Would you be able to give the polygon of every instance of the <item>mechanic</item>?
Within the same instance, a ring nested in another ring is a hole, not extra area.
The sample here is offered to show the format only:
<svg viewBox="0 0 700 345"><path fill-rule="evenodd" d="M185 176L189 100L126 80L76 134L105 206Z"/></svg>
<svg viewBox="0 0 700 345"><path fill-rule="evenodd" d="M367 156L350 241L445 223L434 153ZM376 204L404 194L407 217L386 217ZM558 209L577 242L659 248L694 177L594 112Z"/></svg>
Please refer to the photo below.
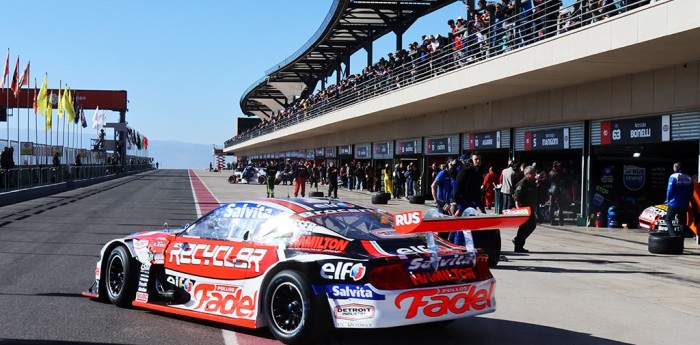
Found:
<svg viewBox="0 0 700 345"><path fill-rule="evenodd" d="M482 186L484 175L481 169L481 155L477 153L473 153L470 160L466 162L465 167L461 169L457 175L455 186L453 192L453 202L457 203L457 211L454 215L459 216L461 211L469 207L477 209L482 213L486 213L482 198Z"/></svg>
<svg viewBox="0 0 700 345"><path fill-rule="evenodd" d="M512 241L515 246L514 252L519 253L527 253L530 251L524 248L525 241L534 231L536 227L536 212L532 211L537 207L537 189L535 180L536 174L535 168L532 166L527 166L523 169L525 177L517 183L513 190L513 196L516 207L530 207L531 210L529 219L519 227L516 236Z"/></svg>
<svg viewBox="0 0 700 345"><path fill-rule="evenodd" d="M301 188L301 196L305 198L305 188L306 182L309 176L308 168L305 163L306 163L305 159L301 159L298 164L296 168L294 176L295 180L294 197L298 197L300 186Z"/></svg>
<svg viewBox="0 0 700 345"><path fill-rule="evenodd" d="M330 161L327 170L328 185L329 185L328 195L330 198L331 194L336 200L338 198L337 194L338 190L338 176L339 170L332 161Z"/></svg>
<svg viewBox="0 0 700 345"><path fill-rule="evenodd" d="M276 176L279 170L278 165L274 160L270 160L267 165L265 170L266 174L267 198L274 198L274 191L276 179Z"/></svg>
<svg viewBox="0 0 700 345"><path fill-rule="evenodd" d="M549 212L551 225L553 226L557 225L564 226L564 206L567 204L565 190L565 184L564 177L561 173L561 163L558 161L554 161L549 176L549 180L550 184L548 192L549 194L550 208ZM559 221L555 221L555 210L558 210L559 216L558 214Z"/></svg>
<svg viewBox="0 0 700 345"><path fill-rule="evenodd" d="M449 202L451 194L452 188L452 183L451 178L449 174L449 169L452 165L452 162L449 162L447 167L443 164L440 165L440 169L431 185L431 189L433 198L436 202L436 206L439 212L443 214L448 214L448 210L445 209L445 207Z"/></svg>
<svg viewBox="0 0 700 345"><path fill-rule="evenodd" d="M673 166L674 173L669 177L666 198L666 203L668 207L667 213L665 217L669 236L683 236L685 232L688 205L693 192L693 188L692 179L686 174L682 173L682 162L676 162ZM677 218L678 221L679 233L675 233L672 221Z"/></svg>

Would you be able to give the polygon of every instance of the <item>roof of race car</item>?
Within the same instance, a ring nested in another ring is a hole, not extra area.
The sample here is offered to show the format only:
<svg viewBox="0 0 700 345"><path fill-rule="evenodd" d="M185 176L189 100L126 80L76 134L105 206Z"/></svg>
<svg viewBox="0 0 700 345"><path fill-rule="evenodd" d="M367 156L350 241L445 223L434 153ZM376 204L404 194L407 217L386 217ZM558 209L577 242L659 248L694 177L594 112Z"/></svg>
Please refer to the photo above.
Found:
<svg viewBox="0 0 700 345"><path fill-rule="evenodd" d="M290 213L305 218L328 214L342 213L349 212L380 212L378 209L346 202L336 199L312 198L262 198L245 201L240 201L225 205L228 206L240 207L250 209L259 209L268 214L273 215L284 213Z"/></svg>

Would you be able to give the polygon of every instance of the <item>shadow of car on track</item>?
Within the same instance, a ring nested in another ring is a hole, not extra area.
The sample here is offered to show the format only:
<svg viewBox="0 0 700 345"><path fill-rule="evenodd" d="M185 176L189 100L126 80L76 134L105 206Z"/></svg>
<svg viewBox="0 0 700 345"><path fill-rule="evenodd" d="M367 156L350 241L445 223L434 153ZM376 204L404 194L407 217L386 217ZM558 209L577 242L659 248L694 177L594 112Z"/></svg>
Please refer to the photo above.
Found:
<svg viewBox="0 0 700 345"><path fill-rule="evenodd" d="M495 319L487 317L475 317L457 320L445 327L428 324L379 329L340 329L330 334L328 338L314 344L358 345L375 344L395 344L410 345L439 344L444 345L481 344L527 344L608 345L620 345L628 343L597 337L590 334L553 327L522 322ZM184 317L152 311L146 311L164 317L187 321L202 325L225 329L236 333L239 343L264 345L273 344L283 344L274 338L267 328L257 329L240 328L202 320L191 319Z"/></svg>

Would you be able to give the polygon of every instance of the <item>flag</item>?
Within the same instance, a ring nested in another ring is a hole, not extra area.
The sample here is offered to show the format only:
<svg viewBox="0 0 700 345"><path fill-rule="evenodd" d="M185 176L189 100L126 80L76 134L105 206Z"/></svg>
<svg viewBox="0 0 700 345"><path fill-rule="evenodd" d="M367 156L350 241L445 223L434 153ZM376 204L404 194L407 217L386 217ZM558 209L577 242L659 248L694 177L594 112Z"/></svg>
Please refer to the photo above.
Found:
<svg viewBox="0 0 700 345"><path fill-rule="evenodd" d="M2 80L0 83L0 88L4 88L5 86L5 82L6 78L9 74L9 59L10 51L8 47L8 52L6 58Z"/></svg>
<svg viewBox="0 0 700 345"><path fill-rule="evenodd" d="M29 86L29 82L30 74L29 76L30 70L30 62L28 62L23 73L20 75L18 85L18 89L19 89L23 86Z"/></svg>
<svg viewBox="0 0 700 345"><path fill-rule="evenodd" d="M37 103L37 98L38 94L36 82L36 78L35 77L34 86L33 105L33 109L36 116L38 108Z"/></svg>
<svg viewBox="0 0 700 345"><path fill-rule="evenodd" d="M48 77L46 74L45 77L42 83L41 87L37 96L36 95L37 112L42 115L46 115L48 110L47 107L48 102L47 91Z"/></svg>
<svg viewBox="0 0 700 345"><path fill-rule="evenodd" d="M101 126L102 122L100 118L100 113L99 106L97 106L93 115L93 117L92 122L93 120L92 128L95 129L99 130Z"/></svg>
<svg viewBox="0 0 700 345"><path fill-rule="evenodd" d="M48 131L52 129L52 105L53 93L50 93L46 98L46 131Z"/></svg>
<svg viewBox="0 0 700 345"><path fill-rule="evenodd" d="M148 141L147 137L144 136L143 139L144 145L144 149L147 150L148 148Z"/></svg>
<svg viewBox="0 0 700 345"><path fill-rule="evenodd" d="M65 91L62 92L59 86L58 95L58 102L57 106L58 114L59 117L63 117L65 112L64 104L65 92Z"/></svg>
<svg viewBox="0 0 700 345"><path fill-rule="evenodd" d="M16 64L11 83L10 87L16 97L18 96L19 90L18 82L19 74L18 66L19 64L19 56L18 56Z"/></svg>
<svg viewBox="0 0 700 345"><path fill-rule="evenodd" d="M69 88L66 85L66 90L64 93L64 108L67 114L67 121L69 122L73 122L75 118L76 113L75 112L75 107L73 103L73 99Z"/></svg>
<svg viewBox="0 0 700 345"><path fill-rule="evenodd" d="M85 117L84 111L81 107L80 111L80 115L81 123L82 128L86 128L87 126L86 118Z"/></svg>

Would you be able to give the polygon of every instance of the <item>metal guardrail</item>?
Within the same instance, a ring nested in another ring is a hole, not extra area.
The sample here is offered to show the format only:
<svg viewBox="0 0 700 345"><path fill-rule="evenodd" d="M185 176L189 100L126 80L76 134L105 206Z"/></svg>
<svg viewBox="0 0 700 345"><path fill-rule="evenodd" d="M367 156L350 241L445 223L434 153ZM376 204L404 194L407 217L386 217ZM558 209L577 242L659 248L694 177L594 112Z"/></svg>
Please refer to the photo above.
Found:
<svg viewBox="0 0 700 345"><path fill-rule="evenodd" d="M416 56L391 70L380 71L383 74L375 74L345 90L341 90L329 97L321 99L301 110L284 116L278 115L271 121L260 128L255 128L224 142L226 148L330 113L344 108L438 76L458 69L467 68L471 65L552 37L602 21L649 4L650 0L631 0L587 1L578 1L567 7L561 7L554 5L545 8L544 4L554 4L558 1L545 2L530 9L499 20L492 24L471 32L462 31L455 34L460 36L462 49L456 49L453 34L448 35L454 41L434 52ZM672 1L674 0L652 0L651 3Z"/></svg>
<svg viewBox="0 0 700 345"><path fill-rule="evenodd" d="M123 170L120 167L111 165L84 165L80 166L68 165L62 165L58 167L37 166L8 169L0 169L0 192L4 192L54 184L65 182L69 180L77 180L92 179L112 175ZM148 170L154 168L149 164L137 164L127 166L125 170L130 171Z"/></svg>

